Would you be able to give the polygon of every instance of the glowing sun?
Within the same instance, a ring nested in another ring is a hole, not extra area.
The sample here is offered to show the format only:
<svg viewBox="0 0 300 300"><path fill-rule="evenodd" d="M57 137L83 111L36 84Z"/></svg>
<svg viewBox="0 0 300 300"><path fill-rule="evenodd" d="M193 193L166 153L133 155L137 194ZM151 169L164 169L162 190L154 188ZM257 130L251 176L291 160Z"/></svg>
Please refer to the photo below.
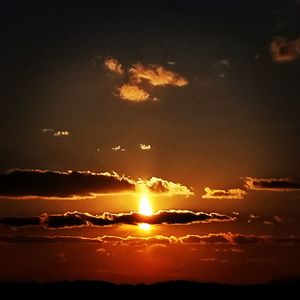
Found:
<svg viewBox="0 0 300 300"><path fill-rule="evenodd" d="M140 203L139 212L140 214L145 216L149 216L153 215L153 210L152 210L148 196L146 193L143 193L140 198ZM139 226L140 229L145 230L150 230L151 226L150 224L144 223L140 223Z"/></svg>

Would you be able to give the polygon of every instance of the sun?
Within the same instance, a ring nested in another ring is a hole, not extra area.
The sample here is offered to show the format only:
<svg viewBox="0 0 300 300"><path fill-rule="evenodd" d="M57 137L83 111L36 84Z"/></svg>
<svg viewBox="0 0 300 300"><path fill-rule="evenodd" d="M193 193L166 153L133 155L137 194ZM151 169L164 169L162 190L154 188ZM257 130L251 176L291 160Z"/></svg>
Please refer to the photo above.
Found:
<svg viewBox="0 0 300 300"><path fill-rule="evenodd" d="M153 215L153 211L151 207L148 195L146 193L142 193L141 198L140 196L140 201L139 212L140 214L145 216L149 216ZM140 229L145 230L147 231L151 229L151 225L146 223L140 223L138 225Z"/></svg>

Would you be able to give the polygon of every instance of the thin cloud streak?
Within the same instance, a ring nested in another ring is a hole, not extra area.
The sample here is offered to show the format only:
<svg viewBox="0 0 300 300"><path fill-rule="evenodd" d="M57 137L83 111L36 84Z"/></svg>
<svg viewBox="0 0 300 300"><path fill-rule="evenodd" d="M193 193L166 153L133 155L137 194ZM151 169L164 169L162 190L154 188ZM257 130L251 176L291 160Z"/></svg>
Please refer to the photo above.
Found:
<svg viewBox="0 0 300 300"><path fill-rule="evenodd" d="M87 213L73 212L69 212L62 214L43 214L39 216L35 216L25 217L21 216L9 217L4 217L0 218L0 226L9 227L41 226L45 228L67 228L87 226L93 226L98 227L118 225L137 225L141 223L145 223L153 225L180 225L178 224L187 225L200 223L221 222L235 221L237 218L217 213L212 213L196 212L185 210L161 210L149 216L141 214L137 212L119 213L113 213L105 212L99 215L94 215Z"/></svg>

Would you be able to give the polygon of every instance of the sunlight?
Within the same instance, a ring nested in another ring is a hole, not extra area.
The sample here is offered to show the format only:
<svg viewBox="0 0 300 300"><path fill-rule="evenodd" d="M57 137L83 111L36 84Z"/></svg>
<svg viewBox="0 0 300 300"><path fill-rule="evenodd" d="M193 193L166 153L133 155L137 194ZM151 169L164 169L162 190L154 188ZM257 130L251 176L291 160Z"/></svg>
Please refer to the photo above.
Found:
<svg viewBox="0 0 300 300"><path fill-rule="evenodd" d="M142 194L140 198L140 205L139 212L140 214L145 216L149 216L153 215L153 211L151 207L148 195L146 193L142 193ZM151 225L146 223L140 223L138 225L140 229L145 230L147 231L151 229Z"/></svg>
<svg viewBox="0 0 300 300"><path fill-rule="evenodd" d="M153 211L151 207L149 199L147 194L143 193L141 196L140 200L140 204L139 213L146 216L151 216L153 213Z"/></svg>

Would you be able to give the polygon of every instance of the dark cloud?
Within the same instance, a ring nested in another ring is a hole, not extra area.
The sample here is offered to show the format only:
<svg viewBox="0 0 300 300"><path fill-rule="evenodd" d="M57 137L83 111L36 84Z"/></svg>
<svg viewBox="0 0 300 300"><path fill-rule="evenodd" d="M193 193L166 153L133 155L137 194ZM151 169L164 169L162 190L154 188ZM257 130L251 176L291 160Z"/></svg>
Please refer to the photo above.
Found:
<svg viewBox="0 0 300 300"><path fill-rule="evenodd" d="M93 197L98 194L126 192L134 191L135 187L134 183L128 178L119 175L115 173L93 173L88 171L82 172L70 171L66 172L34 170L18 170L18 169L0 174L0 195L3 197L24 197L33 196L49 198L60 198Z"/></svg>
<svg viewBox="0 0 300 300"><path fill-rule="evenodd" d="M9 217L4 217L0 218L0 225L5 226L11 227L15 227L34 226L41 225L42 220L41 217L37 216L24 217L22 216L7 216Z"/></svg>
<svg viewBox="0 0 300 300"><path fill-rule="evenodd" d="M106 226L127 224L134 225L142 223L146 223L154 225L163 224L187 224L200 223L234 221L234 217L229 216L216 213L212 213L196 212L184 210L161 210L150 216L142 215L136 212L122 213L112 213L106 212L100 215L92 215L88 213L72 212L68 212L64 214L44 214L38 217L13 217L13 221L9 218L6 217L0 218L0 224L2 225L14 227L42 225L47 228L60 228L84 226ZM32 218L36 221L31 224Z"/></svg>
<svg viewBox="0 0 300 300"><path fill-rule="evenodd" d="M245 182L245 187L251 190L256 190L277 191L289 191L300 190L300 178L295 178L291 177L285 178L280 178L260 179L249 177L245 177L247 178L243 178Z"/></svg>
<svg viewBox="0 0 300 300"><path fill-rule="evenodd" d="M107 236L107 235L94 238L79 236L69 236L27 235L0 235L0 242L5 243L84 243L109 243L115 245L123 245L136 247L158 245L169 245L176 244L209 245L213 244L218 245L246 245L251 244L274 245L294 245L300 243L300 239L293 237L285 237L257 235L236 234L230 233L220 233L204 235L187 235L179 237L158 235L146 237L134 237L130 236L126 237L114 236Z"/></svg>
<svg viewBox="0 0 300 300"><path fill-rule="evenodd" d="M123 175L120 175L115 172L94 173L89 171L70 171L64 172L44 170L26 170L17 169L6 172L0 173L0 197L21 199L28 198L34 198L57 199L61 198L66 199L75 199L94 198L98 195L104 194L131 193L141 189L141 185L145 187L149 190L158 193L168 195L183 195L188 196L193 194L190 189L183 185L169 181L154 177L148 180L144 180L140 179L135 181Z"/></svg>

